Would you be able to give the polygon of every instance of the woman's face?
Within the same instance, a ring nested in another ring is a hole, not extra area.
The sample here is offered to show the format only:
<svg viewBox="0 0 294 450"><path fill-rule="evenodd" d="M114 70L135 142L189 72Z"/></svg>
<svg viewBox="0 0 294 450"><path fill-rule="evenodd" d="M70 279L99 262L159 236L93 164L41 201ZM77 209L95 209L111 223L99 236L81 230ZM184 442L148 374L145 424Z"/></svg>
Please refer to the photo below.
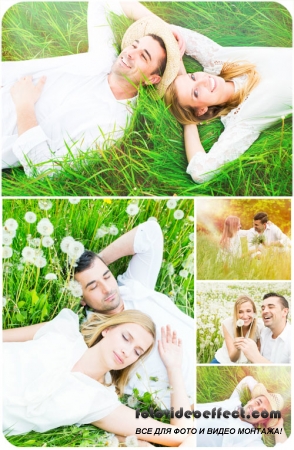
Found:
<svg viewBox="0 0 294 450"><path fill-rule="evenodd" d="M149 332L140 325L132 323L127 323L106 329L102 332L103 338L99 343L99 344L103 353L104 360L108 366L108 370L120 370L132 364L139 359L139 357L143 355L153 343L153 337Z"/></svg>
<svg viewBox="0 0 294 450"><path fill-rule="evenodd" d="M251 324L254 314L253 306L252 306L251 302L248 301L243 303L239 306L238 313L238 319L242 319L244 322L244 326L248 326Z"/></svg>
<svg viewBox="0 0 294 450"><path fill-rule="evenodd" d="M199 115L204 114L209 106L213 106L218 105L226 101L225 96L225 80L221 77L205 73L206 72L196 72L178 76L175 80L175 86L179 102L181 106L190 106L197 109Z"/></svg>

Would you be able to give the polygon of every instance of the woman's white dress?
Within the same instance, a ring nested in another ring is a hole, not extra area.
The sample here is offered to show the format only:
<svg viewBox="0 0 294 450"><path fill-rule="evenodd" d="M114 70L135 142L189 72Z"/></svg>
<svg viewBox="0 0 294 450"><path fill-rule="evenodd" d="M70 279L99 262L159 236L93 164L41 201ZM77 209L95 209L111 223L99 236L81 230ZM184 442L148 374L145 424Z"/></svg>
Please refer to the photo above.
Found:
<svg viewBox="0 0 294 450"><path fill-rule="evenodd" d="M84 374L70 371L88 348L79 330L79 323L78 316L68 309L64 309L51 321L45 324L35 335L33 340L24 342L3 343L3 433L9 435L15 435L25 433L32 430L42 432L64 425L81 424L87 424L101 419L109 414L121 404L118 399L113 386L107 387Z"/></svg>
<svg viewBox="0 0 294 450"><path fill-rule="evenodd" d="M210 180L221 166L228 162L235 160L247 150L259 136L261 132L279 120L292 112L292 48L262 47L223 47L212 40L194 31L179 27L178 28L186 43L186 53L198 61L202 65L205 72L216 75L220 74L223 64L228 61L245 60L255 64L261 77L261 81L241 104L225 116L220 117L225 128L218 140L211 148L208 153L197 153L191 160L187 168L187 173L189 173L195 182L200 183ZM244 75L233 79L236 91L245 84L247 75Z"/></svg>
<svg viewBox="0 0 294 450"><path fill-rule="evenodd" d="M225 339L221 348L215 353L215 357L219 363L224 364L232 364L227 347ZM225 319L222 323L232 338L234 340L234 333L233 318L230 317ZM257 327L255 337L254 335L253 339L256 343L259 338L260 340L260 335L261 331L264 327L263 321L261 319L257 319ZM250 363L242 351L239 358L236 362L237 364L246 363ZM223 336L223 329L221 325L221 332ZM249 337L249 333L247 333L245 337Z"/></svg>
<svg viewBox="0 0 294 450"><path fill-rule="evenodd" d="M241 258L242 254L242 247L241 238L243 237L247 237L248 231L250 230L240 230L231 238L229 238L229 243L227 248L225 249L220 249L217 256L217 261L221 261L230 265L231 265L236 258Z"/></svg>

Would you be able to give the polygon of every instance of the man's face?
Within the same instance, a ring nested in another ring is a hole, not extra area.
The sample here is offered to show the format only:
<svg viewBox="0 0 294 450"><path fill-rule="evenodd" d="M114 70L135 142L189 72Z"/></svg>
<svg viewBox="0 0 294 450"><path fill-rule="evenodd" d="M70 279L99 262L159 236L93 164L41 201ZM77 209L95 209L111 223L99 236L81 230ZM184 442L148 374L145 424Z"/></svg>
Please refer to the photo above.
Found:
<svg viewBox="0 0 294 450"><path fill-rule="evenodd" d="M158 42L150 36L145 36L137 40L135 40L132 45L125 48L120 54L112 67L112 72L124 77L137 86L141 83L158 84L161 78L158 74L153 74L158 68L162 59L165 57L165 52Z"/></svg>
<svg viewBox="0 0 294 450"><path fill-rule="evenodd" d="M83 291L83 299L81 303L90 307L99 312L104 313L114 314L123 310L123 303L119 293L117 282L113 275L106 265L98 258L95 258L92 267L74 275L76 280L81 284Z"/></svg>
<svg viewBox="0 0 294 450"><path fill-rule="evenodd" d="M265 230L266 226L266 223L262 224L261 221L262 220L254 220L253 223L255 231L259 232L257 233L261 233Z"/></svg>
<svg viewBox="0 0 294 450"><path fill-rule="evenodd" d="M253 399L252 399L244 406L246 421L252 424L261 423L261 422L265 422L269 419L265 419L261 417L256 418L252 417L252 412L255 411L259 412L259 416L260 415L262 411L266 410L269 414L270 413L272 409L270 404L268 400L265 396L260 396Z"/></svg>
<svg viewBox="0 0 294 450"><path fill-rule="evenodd" d="M288 308L284 308L280 301L278 297L270 297L264 300L263 299L262 310L262 318L266 327L273 329L278 326L285 322L288 311Z"/></svg>

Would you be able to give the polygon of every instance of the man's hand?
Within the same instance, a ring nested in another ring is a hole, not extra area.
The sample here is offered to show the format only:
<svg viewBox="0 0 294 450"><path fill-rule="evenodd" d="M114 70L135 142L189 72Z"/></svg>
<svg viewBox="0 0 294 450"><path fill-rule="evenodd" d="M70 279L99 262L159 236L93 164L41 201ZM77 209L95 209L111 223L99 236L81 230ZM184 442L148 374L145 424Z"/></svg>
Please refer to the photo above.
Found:
<svg viewBox="0 0 294 450"><path fill-rule="evenodd" d="M13 101L16 107L17 108L33 106L39 99L41 95L44 85L46 81L46 77L44 76L40 79L36 85L33 83L31 74L27 76L23 77L13 85L10 91Z"/></svg>
<svg viewBox="0 0 294 450"><path fill-rule="evenodd" d="M161 328L161 339L158 343L158 348L160 356L167 370L172 370L177 367L181 369L182 359L182 343L181 339L178 339L176 331L171 331L170 325Z"/></svg>

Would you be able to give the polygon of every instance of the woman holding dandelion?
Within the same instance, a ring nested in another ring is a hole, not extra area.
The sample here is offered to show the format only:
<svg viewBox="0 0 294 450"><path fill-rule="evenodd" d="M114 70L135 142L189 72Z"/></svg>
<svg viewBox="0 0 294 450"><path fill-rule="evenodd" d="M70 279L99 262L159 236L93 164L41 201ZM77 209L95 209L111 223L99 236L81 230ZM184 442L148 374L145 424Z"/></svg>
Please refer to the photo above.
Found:
<svg viewBox="0 0 294 450"><path fill-rule="evenodd" d="M137 361L150 353L155 343L155 326L150 317L138 311L128 310L108 318L93 314L89 320L83 324L80 333L78 316L70 310L64 308L56 318L49 322L22 328L4 330L4 369L3 373L4 385L3 403L4 431L6 435L17 435L32 431L44 432L60 426L78 424L91 424L121 436L134 435L137 427L157 427L159 423L151 419L135 418L135 411L121 404L118 400ZM191 409L185 392L181 372L182 341L177 338L177 333L168 326L161 329L161 338L158 343L159 352L168 372L169 380L174 389L171 398L172 405L176 407L182 406L184 410ZM141 434L137 437L143 441L149 441L169 446L179 446L184 440L184 436L176 434L154 436ZM186 419L171 419L171 425L160 423L161 428L173 428L173 425L190 426Z"/></svg>
<svg viewBox="0 0 294 450"><path fill-rule="evenodd" d="M258 349L260 349L260 333L263 326L262 321L258 321L256 317L257 310L255 304L251 298L245 295L241 295L236 301L234 305L233 317L229 317L222 322L222 333L224 337L224 341L222 347L216 352L215 357L211 362L213 364L242 363L249 363L242 351L237 349L235 345L235 339L239 337L244 337L252 339L257 343Z"/></svg>

